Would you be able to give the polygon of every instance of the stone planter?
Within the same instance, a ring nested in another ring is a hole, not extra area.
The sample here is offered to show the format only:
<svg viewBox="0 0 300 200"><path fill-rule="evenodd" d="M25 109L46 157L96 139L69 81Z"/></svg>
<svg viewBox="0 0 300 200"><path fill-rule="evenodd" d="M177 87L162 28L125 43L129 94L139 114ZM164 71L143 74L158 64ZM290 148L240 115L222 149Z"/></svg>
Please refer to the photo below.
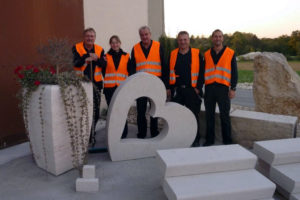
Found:
<svg viewBox="0 0 300 200"><path fill-rule="evenodd" d="M73 168L73 156L74 158L71 142L70 135L68 131L65 109L61 96L59 85L42 85L32 94L28 109L28 125L29 137L32 149L33 155L37 165L41 168L55 175L59 175ZM73 112L76 118L72 117L72 123L75 123L78 131L77 137L84 138L84 142L79 145L76 145L76 152L82 152L82 145L87 148L90 132L90 128L92 123L93 99L93 89L92 84L83 83L83 86L86 92L88 100L88 121L80 131L79 124L82 123L82 113L78 103L78 95L74 86L72 89L72 93L74 96L73 100L75 107L75 111Z"/></svg>

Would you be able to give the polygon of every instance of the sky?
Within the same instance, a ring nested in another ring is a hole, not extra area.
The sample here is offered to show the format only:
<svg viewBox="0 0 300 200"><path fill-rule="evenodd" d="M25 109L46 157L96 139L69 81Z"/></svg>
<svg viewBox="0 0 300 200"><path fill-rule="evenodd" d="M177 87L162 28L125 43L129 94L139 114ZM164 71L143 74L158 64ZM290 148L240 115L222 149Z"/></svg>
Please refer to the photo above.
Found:
<svg viewBox="0 0 300 200"><path fill-rule="evenodd" d="M214 29L221 29L223 33L232 34L236 31L251 33L255 34L259 38L267 37L268 38L275 38L281 35L290 35L295 30L300 30L300 0L249 0L247 1L241 0L164 0L165 16L165 31L167 36L176 37L177 33L182 30L188 31L191 35L208 37Z"/></svg>

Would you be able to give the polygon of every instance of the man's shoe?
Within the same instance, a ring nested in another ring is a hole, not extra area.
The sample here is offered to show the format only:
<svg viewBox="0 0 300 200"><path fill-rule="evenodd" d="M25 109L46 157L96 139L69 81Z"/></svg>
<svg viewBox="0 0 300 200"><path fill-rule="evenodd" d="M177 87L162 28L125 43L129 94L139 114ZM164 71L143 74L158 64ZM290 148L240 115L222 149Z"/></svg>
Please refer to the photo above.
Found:
<svg viewBox="0 0 300 200"><path fill-rule="evenodd" d="M143 139L147 136L146 135L138 133L137 136L137 138L142 139Z"/></svg>
<svg viewBox="0 0 300 200"><path fill-rule="evenodd" d="M205 146L212 146L213 144L214 143L206 142L202 145Z"/></svg>
<svg viewBox="0 0 300 200"><path fill-rule="evenodd" d="M200 145L200 143L198 142L192 142L194 143L190 146L193 147L199 147Z"/></svg>

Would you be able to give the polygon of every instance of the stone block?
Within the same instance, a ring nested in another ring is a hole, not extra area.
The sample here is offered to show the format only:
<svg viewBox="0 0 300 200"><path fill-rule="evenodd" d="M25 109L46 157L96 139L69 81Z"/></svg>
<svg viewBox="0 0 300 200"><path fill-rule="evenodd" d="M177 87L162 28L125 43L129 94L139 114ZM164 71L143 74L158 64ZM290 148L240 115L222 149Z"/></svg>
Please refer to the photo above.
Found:
<svg viewBox="0 0 300 200"><path fill-rule="evenodd" d="M217 146L194 148L173 149L165 150L161 150L157 151L157 158L159 165L160 170L162 171L165 177L190 175L217 172L231 171L249 169L253 169L255 166L257 158L254 154L239 145L223 145L221 146Z"/></svg>
<svg viewBox="0 0 300 200"><path fill-rule="evenodd" d="M79 192L97 192L99 189L99 182L98 178L77 178L76 181L76 191Z"/></svg>
<svg viewBox="0 0 300 200"><path fill-rule="evenodd" d="M84 165L83 168L82 174L83 178L95 178L95 165Z"/></svg>
<svg viewBox="0 0 300 200"><path fill-rule="evenodd" d="M293 164L288 164L284 165L272 166L270 172L270 179L280 186L283 189L289 193L300 193L300 163L295 163Z"/></svg>
<svg viewBox="0 0 300 200"><path fill-rule="evenodd" d="M167 177L163 185L163 189L165 193L169 200L205 200L209 199L228 200L242 200L265 199L271 199L274 193L276 187L274 183L273 183L255 170L251 169L249 170L245 170L226 172L212 173L188 176L171 177Z"/></svg>
<svg viewBox="0 0 300 200"><path fill-rule="evenodd" d="M254 142L257 141L288 138L293 138L295 133L296 125L298 119L297 117L271 114L259 112L239 110L237 109L231 113L232 137L235 142L240 144L245 147L252 148Z"/></svg>
<svg viewBox="0 0 300 200"><path fill-rule="evenodd" d="M232 138L234 142L240 144L245 147L252 148L255 141L267 140L276 139L291 138L295 137L296 128L298 119L297 117L291 116L271 114L259 112L236 109L231 109L231 113L230 115L231 119L232 131ZM218 109L216 109L215 120L215 135L216 141L222 142L221 123ZM200 126L200 134L202 138L205 138L206 132L205 108L202 105L199 118Z"/></svg>
<svg viewBox="0 0 300 200"><path fill-rule="evenodd" d="M296 194L292 194L289 200L300 200L300 193Z"/></svg>
<svg viewBox="0 0 300 200"><path fill-rule="evenodd" d="M133 75L126 79L126 81L118 87L113 96L109 108L107 118L107 124L106 128L109 152L112 161L135 159L149 157L154 157L156 154L156 150L161 149L179 148L190 147L196 135L197 129L197 122L195 117L189 109L177 103L171 102L166 102L166 90L162 81L158 78L147 73L140 72ZM151 116L164 119L165 124L159 135L155 138L147 139L128 138L126 139L120 140L129 109L134 101L138 98L143 96L149 98L151 102L151 108L149 112Z"/></svg>
<svg viewBox="0 0 300 200"><path fill-rule="evenodd" d="M294 163L300 163L300 138L292 138L290 139L272 140L255 142L254 146L253 151L258 157L270 165L276 165Z"/></svg>

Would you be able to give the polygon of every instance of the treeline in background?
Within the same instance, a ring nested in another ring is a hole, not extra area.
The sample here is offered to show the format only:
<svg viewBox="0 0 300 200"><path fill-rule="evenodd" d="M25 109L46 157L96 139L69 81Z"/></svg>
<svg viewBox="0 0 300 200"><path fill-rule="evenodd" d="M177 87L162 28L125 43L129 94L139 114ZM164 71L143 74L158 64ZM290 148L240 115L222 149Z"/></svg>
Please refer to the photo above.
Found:
<svg viewBox="0 0 300 200"><path fill-rule="evenodd" d="M283 35L273 39L269 38L258 38L255 34L249 33L236 32L231 35L229 34L224 34L224 44L230 47L235 50L237 56L245 54L250 52L254 52L258 51L262 52L266 51L271 52L278 52L284 54L288 60L300 60L300 31L297 30L292 32L290 36L286 35ZM211 41L211 36L208 38L196 36L196 37L192 35L190 38L190 43L191 47L198 48L202 53L202 54L212 46ZM161 36L159 40L164 47L165 55L169 55L170 51L177 48L177 43L176 38L172 38L165 36Z"/></svg>

